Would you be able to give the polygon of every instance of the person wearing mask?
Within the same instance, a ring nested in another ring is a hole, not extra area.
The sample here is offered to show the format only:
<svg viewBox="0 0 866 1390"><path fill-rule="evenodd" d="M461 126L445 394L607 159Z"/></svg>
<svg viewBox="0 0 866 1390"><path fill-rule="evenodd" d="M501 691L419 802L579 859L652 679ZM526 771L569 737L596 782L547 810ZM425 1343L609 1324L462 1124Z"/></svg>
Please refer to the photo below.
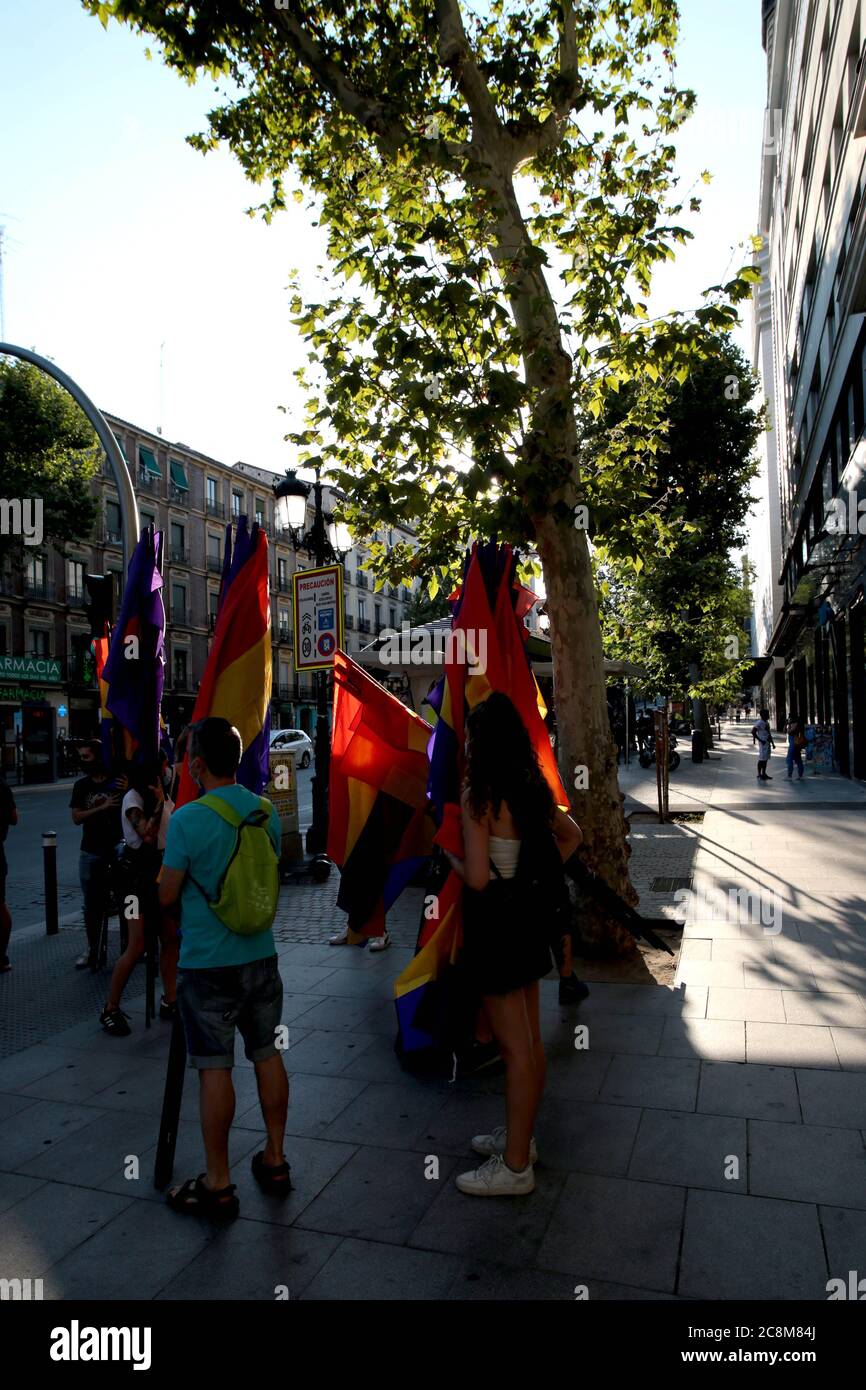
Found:
<svg viewBox="0 0 866 1390"><path fill-rule="evenodd" d="M4 773L0 769L0 974L8 973L12 969L8 956L8 949L11 932L11 916L6 900L7 863L5 853L5 843L9 828L18 824L18 814L13 794L6 782Z"/></svg>
<svg viewBox="0 0 866 1390"><path fill-rule="evenodd" d="M107 1001L99 1020L104 1030L112 1036L128 1036L131 1031L128 1019L120 1007L123 991L134 968L145 951L145 929L158 930L160 937L160 968L164 990L160 1004L160 1018L171 1019L176 1011L176 986L178 947L175 925L171 918L163 916L159 907L157 884L173 804L165 792L166 777L172 783L163 753L158 776L155 767L130 767L129 789L124 796L121 809L124 848L120 864L120 904L125 916L128 906L134 914L127 917L128 939L126 948L114 967Z"/></svg>
<svg viewBox="0 0 866 1390"><path fill-rule="evenodd" d="M583 841L578 825L556 806L525 726L509 697L497 691L471 710L466 720L466 772L461 798L464 857L447 856L465 884L463 897L464 967L478 993L506 1067L506 1125L472 1139L472 1149L488 1159L477 1169L458 1176L457 1185L463 1193L479 1196L519 1196L533 1192L536 1151L533 1131L546 1073L539 1018L539 981L551 969L551 943L560 930L546 918L550 904L569 901L563 866ZM527 885L541 886L543 900L534 897Z"/></svg>
<svg viewBox="0 0 866 1390"><path fill-rule="evenodd" d="M102 924L109 905L112 869L118 844L122 837L120 814L121 795L112 782L105 766L100 741L95 739L82 745L79 751L79 760L84 775L74 783L70 803L72 821L82 832L79 860L79 876L83 896L87 950L75 963L75 969L97 968Z"/></svg>

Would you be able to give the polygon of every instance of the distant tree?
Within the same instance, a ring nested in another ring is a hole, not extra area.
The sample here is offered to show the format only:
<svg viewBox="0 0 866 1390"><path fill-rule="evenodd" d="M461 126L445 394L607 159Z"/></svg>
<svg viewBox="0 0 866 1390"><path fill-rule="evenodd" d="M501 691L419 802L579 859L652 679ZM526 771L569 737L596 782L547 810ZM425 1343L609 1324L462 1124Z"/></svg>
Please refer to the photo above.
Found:
<svg viewBox="0 0 866 1390"><path fill-rule="evenodd" d="M56 546L62 553L68 544L89 539L96 516L96 505L90 493L90 481L98 468L101 455L94 429L70 395L37 367L16 359L0 358L0 490L4 499L41 499L43 544ZM16 565L22 562L27 550L20 537L0 534L0 555L10 556Z"/></svg>
<svg viewBox="0 0 866 1390"><path fill-rule="evenodd" d="M610 553L601 540L597 556L606 655L627 656L642 665L660 690L685 694L693 702L692 721L711 738L705 703L725 703L736 691L749 654L747 624L750 608L749 575L734 555L746 542L745 524L752 501L749 485L756 472L754 446L766 422L765 408L754 405L757 382L741 350L725 335L713 335L686 381L672 392L666 412L667 428L657 456L655 477L645 502L649 513L664 525L664 538L657 547L646 546L636 563Z"/></svg>

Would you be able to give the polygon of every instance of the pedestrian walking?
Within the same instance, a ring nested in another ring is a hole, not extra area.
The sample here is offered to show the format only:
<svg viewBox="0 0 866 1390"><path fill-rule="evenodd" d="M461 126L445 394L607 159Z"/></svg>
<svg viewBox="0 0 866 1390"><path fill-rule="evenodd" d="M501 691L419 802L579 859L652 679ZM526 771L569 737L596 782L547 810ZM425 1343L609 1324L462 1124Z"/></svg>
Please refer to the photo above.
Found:
<svg viewBox="0 0 866 1390"><path fill-rule="evenodd" d="M447 856L463 881L463 961L469 981L477 990L506 1067L506 1125L472 1139L472 1149L488 1159L482 1166L457 1178L460 1191L475 1196L520 1196L534 1191L534 1163L538 1157L532 1130L544 1087L545 1060L539 1025L539 981L551 968L551 944L562 937L570 906L563 865L583 840L576 822L556 807L522 720L509 698L498 691L473 708L466 721L466 776L461 798L465 857Z"/></svg>
<svg viewBox="0 0 866 1390"><path fill-rule="evenodd" d="M205 795L175 811L170 819L158 895L163 910L180 910L181 937L177 999L191 1066L199 1072L201 1122L206 1158L206 1172L169 1191L167 1201L174 1210L232 1220L240 1208L230 1173L227 1144L236 1103L232 1075L236 1029L241 1033L247 1058L253 1063L267 1136L265 1148L252 1159L252 1174L264 1192L283 1197L291 1190L290 1169L283 1150L288 1101L288 1078L278 1044L283 995L272 929L279 891L280 822L272 803L237 784L236 776L242 753L241 735L226 719L210 717L190 726L187 759L190 776Z"/></svg>
<svg viewBox="0 0 866 1390"><path fill-rule="evenodd" d="M773 780L767 773L767 767L771 752L775 745L771 732L769 722L769 710L761 709L759 718L752 727L753 742L757 749L757 774L758 780Z"/></svg>
<svg viewBox="0 0 866 1390"><path fill-rule="evenodd" d="M799 715L796 711L791 711L785 726L785 732L788 738L787 755L787 779L792 780L794 766L796 766L798 774L798 780L802 780L804 770L802 756L803 751L806 746L806 740L802 722Z"/></svg>
<svg viewBox="0 0 866 1390"><path fill-rule="evenodd" d="M0 769L0 974L9 973L12 969L8 955L8 950L11 933L11 916L6 899L7 863L5 852L5 844L9 828L18 824L18 814L13 794L6 782L4 770Z"/></svg>
<svg viewBox="0 0 866 1390"><path fill-rule="evenodd" d="M75 969L93 968L97 966L103 921L109 906L112 870L118 844L122 837L120 814L121 794L111 782L104 762L100 741L95 739L83 744L79 750L79 759L84 775L74 783L69 804L73 823L82 829L79 859L79 876L83 896L87 951L75 961Z"/></svg>
<svg viewBox="0 0 866 1390"><path fill-rule="evenodd" d="M129 789L123 798L121 816L124 844L119 864L120 904L124 915L130 907L134 915L128 916L128 939L126 949L117 961L112 974L108 998L99 1020L104 1030L112 1036L128 1036L131 1031L127 1016L120 1008L123 991L134 968L144 953L147 931L159 932L160 941L160 968L164 990L160 1004L160 1017L170 1021L176 1010L176 986L178 947L175 920L162 914L158 900L157 885L173 804L165 792L165 769L159 773L152 767L130 767Z"/></svg>

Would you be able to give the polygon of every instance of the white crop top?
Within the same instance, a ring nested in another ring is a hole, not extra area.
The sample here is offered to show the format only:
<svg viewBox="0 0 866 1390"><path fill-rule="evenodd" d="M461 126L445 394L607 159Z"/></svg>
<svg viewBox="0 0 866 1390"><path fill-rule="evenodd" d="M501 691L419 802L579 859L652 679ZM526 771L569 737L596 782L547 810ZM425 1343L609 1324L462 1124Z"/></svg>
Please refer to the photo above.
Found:
<svg viewBox="0 0 866 1390"><path fill-rule="evenodd" d="M520 839L496 836L492 834L489 837L489 851L490 857L503 879L512 879L516 873L521 843ZM495 877L491 869L491 878Z"/></svg>

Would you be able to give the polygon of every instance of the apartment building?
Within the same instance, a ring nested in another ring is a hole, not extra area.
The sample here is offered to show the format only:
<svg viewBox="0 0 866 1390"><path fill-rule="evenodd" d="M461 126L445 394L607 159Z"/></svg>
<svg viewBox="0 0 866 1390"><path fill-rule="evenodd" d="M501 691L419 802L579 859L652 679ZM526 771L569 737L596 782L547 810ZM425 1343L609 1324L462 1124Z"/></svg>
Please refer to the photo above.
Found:
<svg viewBox="0 0 866 1390"><path fill-rule="evenodd" d="M304 532L297 536L276 526L273 490L281 475L243 462L227 465L181 443L173 443L116 416L107 414L135 484L142 524L153 523L165 536L163 580L167 622L164 716L173 734L190 719L214 629L227 526L243 514L260 523L268 535L271 571L273 663L272 727L315 728L316 693L313 675L296 673L293 657L292 574L315 565L314 556L300 544L314 521L311 495ZM4 766L12 776L23 760L34 781L44 777L55 732L76 739L97 732L99 713L86 612L86 573L113 575L115 614L119 611L124 582L119 499L107 458L91 484L98 508L94 534L88 543L71 545L65 557L50 548L28 551L23 574L8 567L0 574L0 736ZM367 547L359 542L343 559L347 651L357 652L385 626L400 627L413 595L409 585L377 591L365 565ZM395 528L376 537L388 545L413 539L408 528ZM326 516L338 505L339 496L324 489Z"/></svg>
<svg viewBox="0 0 866 1390"><path fill-rule="evenodd" d="M866 369L866 62L866 0L762 0L762 39L767 58L767 116L762 162L759 227L765 239L767 279L756 294L754 320L755 365L761 374L774 428L764 447L762 501L751 548L769 560L756 587L756 625L760 654L768 658L762 694L779 723L790 710L833 728L837 766L847 775L866 778L866 661L864 655L866 557L860 525L866 532L866 434L864 430L864 373Z"/></svg>

